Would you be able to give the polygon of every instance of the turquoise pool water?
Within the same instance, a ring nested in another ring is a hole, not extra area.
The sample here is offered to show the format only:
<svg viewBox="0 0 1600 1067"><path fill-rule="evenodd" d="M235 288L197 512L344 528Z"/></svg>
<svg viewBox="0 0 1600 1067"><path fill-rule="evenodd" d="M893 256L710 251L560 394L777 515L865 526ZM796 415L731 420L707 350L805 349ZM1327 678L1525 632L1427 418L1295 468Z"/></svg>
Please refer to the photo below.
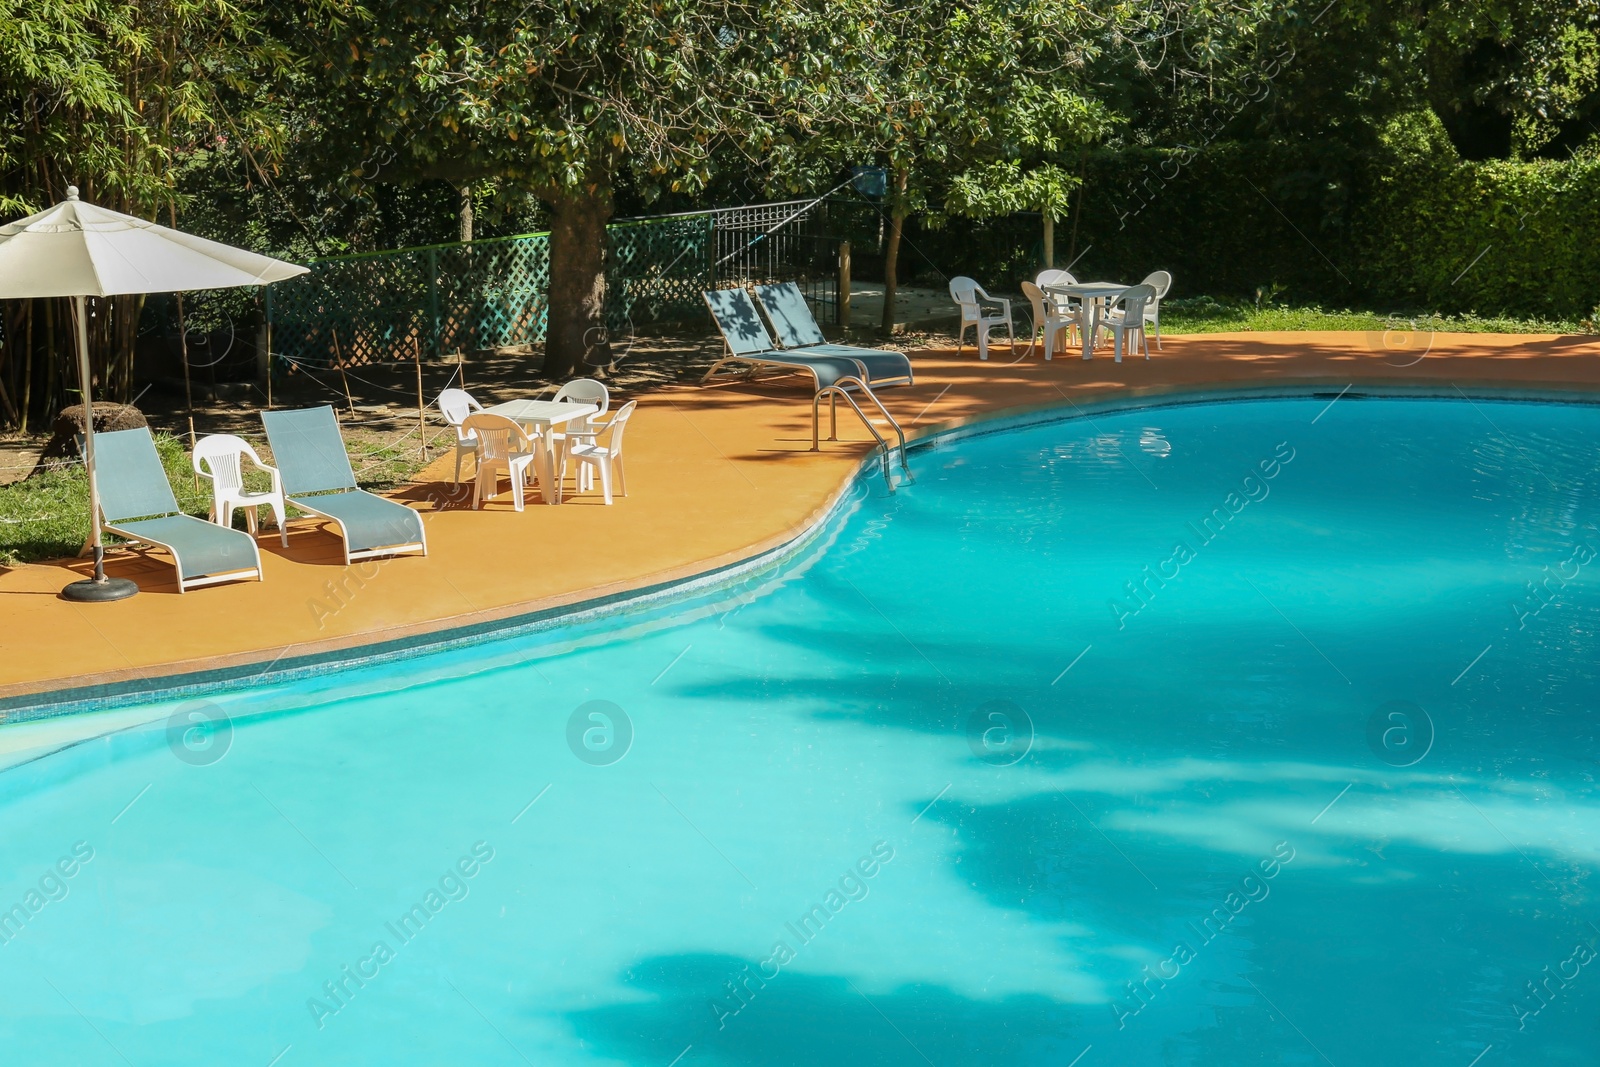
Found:
<svg viewBox="0 0 1600 1067"><path fill-rule="evenodd" d="M1141 1064L1593 1064L1600 1055L1596 806L1600 410L1576 406L1346 399L1164 407L974 438L913 456L918 483L890 497L869 482L819 549L764 589L578 648L530 638L212 702L231 727L167 731L167 714L0 774L0 909L0 1003L0 1045L13 1063L198 1064L1058 1065Z"/></svg>

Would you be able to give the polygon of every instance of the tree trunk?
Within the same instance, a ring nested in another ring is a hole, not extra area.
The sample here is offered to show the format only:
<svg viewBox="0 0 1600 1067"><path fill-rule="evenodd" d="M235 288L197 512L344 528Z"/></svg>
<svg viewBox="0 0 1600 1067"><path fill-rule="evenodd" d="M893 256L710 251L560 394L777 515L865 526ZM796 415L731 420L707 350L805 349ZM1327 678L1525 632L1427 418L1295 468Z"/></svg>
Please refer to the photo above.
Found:
<svg viewBox="0 0 1600 1067"><path fill-rule="evenodd" d="M906 216L905 195L910 171L906 168L897 168L894 174L894 194L884 260L885 286L881 328L885 335L892 334L895 323L895 303L897 292L897 279L898 263L904 220Z"/></svg>
<svg viewBox="0 0 1600 1067"><path fill-rule="evenodd" d="M186 413L192 419L194 411L192 393L191 371L187 345L187 330L183 304L183 296L181 292L176 294L177 323L179 334L181 360L186 401ZM213 400L216 392L213 388Z"/></svg>
<svg viewBox="0 0 1600 1067"><path fill-rule="evenodd" d="M473 242L474 212L472 194L470 186L464 186L460 188L459 219L459 226L460 242L465 243Z"/></svg>
<svg viewBox="0 0 1600 1067"><path fill-rule="evenodd" d="M1045 269L1054 269L1054 225L1055 221L1052 214L1048 210L1044 213L1043 224L1043 255Z"/></svg>
<svg viewBox="0 0 1600 1067"><path fill-rule="evenodd" d="M608 183L567 191L548 201L551 210L549 306L545 346L544 375L555 380L607 367L612 360L604 316L606 228L614 207Z"/></svg>
<svg viewBox="0 0 1600 1067"><path fill-rule="evenodd" d="M1087 164L1086 155L1080 157L1079 183L1077 187L1072 217L1071 232L1067 254L1068 270L1078 260L1077 247L1084 187L1087 183L1086 178Z"/></svg>

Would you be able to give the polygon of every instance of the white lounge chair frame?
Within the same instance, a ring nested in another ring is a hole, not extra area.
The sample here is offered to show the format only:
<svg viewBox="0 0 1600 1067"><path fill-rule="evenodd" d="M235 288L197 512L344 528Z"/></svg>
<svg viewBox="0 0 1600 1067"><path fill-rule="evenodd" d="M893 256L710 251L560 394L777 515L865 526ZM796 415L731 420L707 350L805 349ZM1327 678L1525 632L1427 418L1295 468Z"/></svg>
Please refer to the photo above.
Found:
<svg viewBox="0 0 1600 1067"><path fill-rule="evenodd" d="M908 464L905 432L869 386L867 369L860 361L844 355L813 356L809 358L843 361L855 365L856 375L841 375L831 384L823 385L815 367L800 361L804 357L799 353L787 361L770 348L771 340L755 311L755 306L748 294L741 289L718 291L743 293L759 332L752 332L750 346L764 342L768 347L755 351L735 351L734 341L717 316L712 291L703 294L729 354L714 363L701 380L703 384L711 379L718 369L727 363L742 362L750 365L743 377L750 379L758 367L770 365L790 373L807 372L813 380L813 452L820 452L820 402L826 396L830 401L830 441L837 441L837 402L842 396L879 444L883 475L890 492L896 489L888 461L889 444L852 396L851 391L858 391L866 396L893 429L900 442L899 455L900 463L908 481L914 481Z"/></svg>

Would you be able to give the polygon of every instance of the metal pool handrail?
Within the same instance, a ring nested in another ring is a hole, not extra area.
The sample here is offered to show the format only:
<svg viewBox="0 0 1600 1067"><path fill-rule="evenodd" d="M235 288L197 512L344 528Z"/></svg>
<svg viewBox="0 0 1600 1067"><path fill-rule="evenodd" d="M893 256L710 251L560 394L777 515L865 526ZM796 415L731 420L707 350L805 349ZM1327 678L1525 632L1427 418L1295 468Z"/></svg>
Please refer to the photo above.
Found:
<svg viewBox="0 0 1600 1067"><path fill-rule="evenodd" d="M855 386L868 398L891 426L898 438L900 464L907 482L914 484L914 478L908 464L906 439L902 428L863 379L852 376L844 376L836 383L815 392L813 403L813 451L820 451L820 401L826 395L830 400L830 440L837 441L837 399L843 397L878 443L882 470L889 492L896 490L888 457L890 448L885 438L847 390L845 386Z"/></svg>

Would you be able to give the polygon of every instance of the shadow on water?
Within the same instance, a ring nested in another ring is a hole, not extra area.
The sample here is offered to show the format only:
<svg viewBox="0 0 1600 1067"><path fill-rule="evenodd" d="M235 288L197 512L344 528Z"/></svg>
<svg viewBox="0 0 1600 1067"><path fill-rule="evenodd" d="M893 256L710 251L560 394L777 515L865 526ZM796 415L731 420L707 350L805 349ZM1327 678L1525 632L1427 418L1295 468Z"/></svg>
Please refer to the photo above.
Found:
<svg viewBox="0 0 1600 1067"><path fill-rule="evenodd" d="M1040 938L1069 937L1105 986L1107 998L1070 1003L1035 994L972 998L935 983L904 983L887 992L846 974L805 974L803 944L793 962L775 974L758 960L696 952L645 958L618 977L635 997L567 1015L578 1038L624 1063L657 1066L677 1062L762 1067L815 1064L1064 1067L1092 1043L1105 1062L1209 1065L1427 1062L1442 1049L1475 1052L1490 1043L1526 1055L1585 1043L1584 989L1577 987L1542 1013L1531 1033L1518 1028L1517 1008L1535 1005L1524 987L1589 937L1573 911L1588 907L1584 871L1540 869L1518 854L1466 855L1441 868L1436 851L1377 838L1344 843L1331 853L1310 839L1262 885L1258 865L1223 852L1187 846L1140 852L1140 866L1162 884L1157 891L1079 813L1066 817L1050 797L1016 803L942 810L938 820L961 837L960 873L999 913L1022 909L1038 922ZM1169 981L1143 984L1144 1005L1131 989L1182 942L1193 956ZM1228 894L1253 897L1236 913L1228 913ZM874 970L875 960L862 958L857 974Z"/></svg>
<svg viewBox="0 0 1600 1067"><path fill-rule="evenodd" d="M1018 1067L1069 1063L1085 1046L1073 1036L1072 1009L1042 996L1014 996L987 1001L971 999L939 986L917 985L870 993L845 976L797 973L798 960L763 984L751 978L744 987L744 1004L736 1013L722 1014L738 1004L725 983L758 969L758 962L729 956L689 954L645 959L622 976L625 983L642 995L640 1000L578 1012L568 1017L579 1037L627 1063L665 1066L691 1045L683 1064L749 1067L813 1067L818 1064L875 1067Z"/></svg>
<svg viewBox="0 0 1600 1067"><path fill-rule="evenodd" d="M1368 819L1368 807L1394 801L1389 790L1369 785L1336 820L1259 835L1257 855L1162 833L1136 834L1105 822L1106 803L1049 792L996 804L940 803L927 814L959 843L952 862L964 882L998 911L1025 911L1046 931L1069 930L1073 949L1124 1009L1139 1009L1138 983L1149 1002L1118 1026L1111 1006L1077 1006L1084 1036L1103 1045L1106 1037L1136 1045L1150 1030L1166 1035L1162 1063L1290 1063L1316 1047L1306 1062L1410 1063L1428 1061L1441 1047L1468 1050L1466 1060L1488 1044L1525 1050L1595 1046L1585 1008L1600 992L1579 978L1555 998L1530 1035L1517 1013L1541 1007L1529 989L1581 945L1598 943L1590 867L1558 853L1471 835L1483 818L1467 797L1452 802L1459 825L1407 828L1405 819L1438 817L1401 808L1398 827ZM1144 983L1152 969L1161 972L1181 944L1193 955L1167 982ZM1527 797L1512 832L1543 814L1541 802ZM1253 803L1272 803L1275 792L1266 784L1242 787Z"/></svg>
<svg viewBox="0 0 1600 1067"><path fill-rule="evenodd" d="M1417 702L1433 716L1441 740L1435 757L1473 772L1503 771L1512 761L1559 761L1575 774L1600 772L1600 733L1590 715L1600 657L1600 604L1578 593L1519 632L1503 589L1474 596L1483 606L1463 624L1461 604L1420 595L1407 603L1381 603L1334 628L1318 625L1292 604L1299 622L1288 622L1263 598L1168 614L1169 607L1188 590L1174 590L1121 633L1108 623L1099 631L1067 627L1048 608L1023 620L998 618L983 638L934 614L904 613L861 581L819 569L806 577L805 594L826 610L814 624L795 622L798 613L760 608L746 612L741 625L770 646L760 657L720 674L710 670L673 688L681 697L742 705L783 698L822 721L844 720L959 739L966 717L986 700L1013 699L1027 711L1040 735L1126 758L1207 757L1293 759L1335 765L1367 762L1365 722L1380 705L1396 699ZM1042 745L1033 756L1043 764L1064 767L1078 758L1069 750ZM1489 652L1471 686L1455 684L1475 654ZM1242 579L1233 584L1256 598ZM1505 672L1507 657L1520 669Z"/></svg>

